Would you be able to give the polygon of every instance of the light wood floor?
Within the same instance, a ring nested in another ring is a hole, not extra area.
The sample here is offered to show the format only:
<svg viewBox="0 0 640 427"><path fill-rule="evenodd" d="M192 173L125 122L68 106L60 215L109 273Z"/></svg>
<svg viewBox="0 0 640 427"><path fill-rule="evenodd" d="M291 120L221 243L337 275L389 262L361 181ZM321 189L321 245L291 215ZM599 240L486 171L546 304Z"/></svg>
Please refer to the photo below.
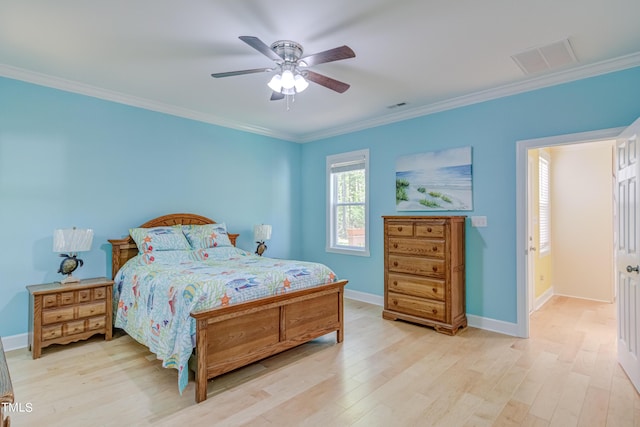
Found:
<svg viewBox="0 0 640 427"><path fill-rule="evenodd" d="M640 426L640 397L616 362L615 337L615 309L613 305L556 296L531 318L531 338L525 340L468 327L454 338L439 334L428 328L381 319L381 308L347 299L345 314L347 328L344 343L335 345L335 333L209 382L208 400L196 406L192 381L181 397L177 391L177 371L162 368L152 354L124 334L109 342L97 339L65 346L45 348L42 358L34 361L26 349L7 352L17 402L32 405L32 413L10 413L13 426L185 425L310 426L610 426Z"/></svg>

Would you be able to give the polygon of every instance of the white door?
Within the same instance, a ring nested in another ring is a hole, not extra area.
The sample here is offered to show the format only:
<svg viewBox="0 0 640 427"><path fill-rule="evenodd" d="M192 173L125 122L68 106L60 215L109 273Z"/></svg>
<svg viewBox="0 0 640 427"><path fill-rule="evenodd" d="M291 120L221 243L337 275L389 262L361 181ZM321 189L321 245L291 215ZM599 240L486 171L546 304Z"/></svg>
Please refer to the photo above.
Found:
<svg viewBox="0 0 640 427"><path fill-rule="evenodd" d="M640 196L640 141L640 118L619 135L616 148L616 164L618 216L618 237L616 254L617 294L617 309L618 325L617 330L618 352L618 361L638 391L640 391L640 292L639 288L640 275L640 211L638 213Z"/></svg>

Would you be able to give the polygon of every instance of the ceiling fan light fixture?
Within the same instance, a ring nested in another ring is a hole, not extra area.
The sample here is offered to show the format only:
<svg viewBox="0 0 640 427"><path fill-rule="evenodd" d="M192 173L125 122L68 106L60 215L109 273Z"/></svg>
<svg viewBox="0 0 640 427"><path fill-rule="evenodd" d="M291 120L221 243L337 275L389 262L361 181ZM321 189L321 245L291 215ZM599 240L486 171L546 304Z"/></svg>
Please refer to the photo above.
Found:
<svg viewBox="0 0 640 427"><path fill-rule="evenodd" d="M284 70L282 73L281 80L282 88L285 89L293 89L295 85L295 79L293 73L289 70Z"/></svg>
<svg viewBox="0 0 640 427"><path fill-rule="evenodd" d="M297 74L294 79L295 83L295 89L297 93L299 93L305 90L309 85L309 83L305 80L303 76L299 74Z"/></svg>
<svg viewBox="0 0 640 427"><path fill-rule="evenodd" d="M280 75L281 74L275 74L269 82L268 85L274 92L280 92L282 88L282 79Z"/></svg>
<svg viewBox="0 0 640 427"><path fill-rule="evenodd" d="M295 88L285 88L283 87L281 91L282 94L285 95L295 95L296 93L296 92Z"/></svg>

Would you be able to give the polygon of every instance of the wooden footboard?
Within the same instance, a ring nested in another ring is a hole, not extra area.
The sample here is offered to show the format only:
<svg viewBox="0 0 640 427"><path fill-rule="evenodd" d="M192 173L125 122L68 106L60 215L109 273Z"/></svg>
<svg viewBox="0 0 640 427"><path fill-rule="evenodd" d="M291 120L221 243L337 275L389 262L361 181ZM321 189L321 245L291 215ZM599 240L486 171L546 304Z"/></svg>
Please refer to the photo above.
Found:
<svg viewBox="0 0 640 427"><path fill-rule="evenodd" d="M197 368L196 373L196 401L201 402L207 399L207 381L212 378L289 349L331 332L336 332L337 343L342 342L344 335L343 300L344 287L348 281L341 281L312 288L230 306L192 313L196 321L197 342L196 347Z"/></svg>

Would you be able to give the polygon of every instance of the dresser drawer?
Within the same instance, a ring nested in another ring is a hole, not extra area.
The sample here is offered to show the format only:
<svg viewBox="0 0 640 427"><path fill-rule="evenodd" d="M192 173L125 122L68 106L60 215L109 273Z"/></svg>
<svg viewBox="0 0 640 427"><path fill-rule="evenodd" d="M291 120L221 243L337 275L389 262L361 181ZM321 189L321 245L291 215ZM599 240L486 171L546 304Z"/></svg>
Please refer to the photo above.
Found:
<svg viewBox="0 0 640 427"><path fill-rule="evenodd" d="M413 236L413 222L394 222L387 224L386 232L390 236Z"/></svg>
<svg viewBox="0 0 640 427"><path fill-rule="evenodd" d="M74 321L66 323L62 325L63 333L65 336L72 335L80 334L84 332L85 330L85 324L84 320L77 320L79 321Z"/></svg>
<svg viewBox="0 0 640 427"><path fill-rule="evenodd" d="M445 261L441 259L422 258L396 255L389 255L389 261L388 265L389 271L413 274L425 275L434 277L443 278L445 277Z"/></svg>
<svg viewBox="0 0 640 427"><path fill-rule="evenodd" d="M445 226L441 223L434 224L426 223L417 223L415 226L415 237L432 238L443 238L445 235Z"/></svg>
<svg viewBox="0 0 640 427"><path fill-rule="evenodd" d="M42 341L45 341L57 338L62 336L62 325L58 324L60 325L47 326L43 327L42 330Z"/></svg>
<svg viewBox="0 0 640 427"><path fill-rule="evenodd" d="M388 291L419 297L439 300L444 302L445 298L445 284L444 280L419 277L399 274L389 273L388 278Z"/></svg>
<svg viewBox="0 0 640 427"><path fill-rule="evenodd" d="M389 309L400 312L416 316L427 318L444 322L446 318L445 304L442 302L432 301L406 295L399 294L392 292L388 292L387 303Z"/></svg>
<svg viewBox="0 0 640 427"><path fill-rule="evenodd" d="M104 314L106 311L105 302L95 302L97 303L85 304L78 307L78 318L82 318L94 316L100 314Z"/></svg>
<svg viewBox="0 0 640 427"><path fill-rule="evenodd" d="M444 240L424 239L406 238L400 238L394 237L389 239L389 253L396 253L420 256L426 256L440 258L444 259L445 244Z"/></svg>
<svg viewBox="0 0 640 427"><path fill-rule="evenodd" d="M63 308L48 310L43 310L42 317L42 323L43 325L61 322L71 320L74 318L74 307L69 307L67 308Z"/></svg>
<svg viewBox="0 0 640 427"><path fill-rule="evenodd" d="M88 319L88 330L95 330L104 328L106 324L106 321L105 316L98 316L100 317L95 317Z"/></svg>

